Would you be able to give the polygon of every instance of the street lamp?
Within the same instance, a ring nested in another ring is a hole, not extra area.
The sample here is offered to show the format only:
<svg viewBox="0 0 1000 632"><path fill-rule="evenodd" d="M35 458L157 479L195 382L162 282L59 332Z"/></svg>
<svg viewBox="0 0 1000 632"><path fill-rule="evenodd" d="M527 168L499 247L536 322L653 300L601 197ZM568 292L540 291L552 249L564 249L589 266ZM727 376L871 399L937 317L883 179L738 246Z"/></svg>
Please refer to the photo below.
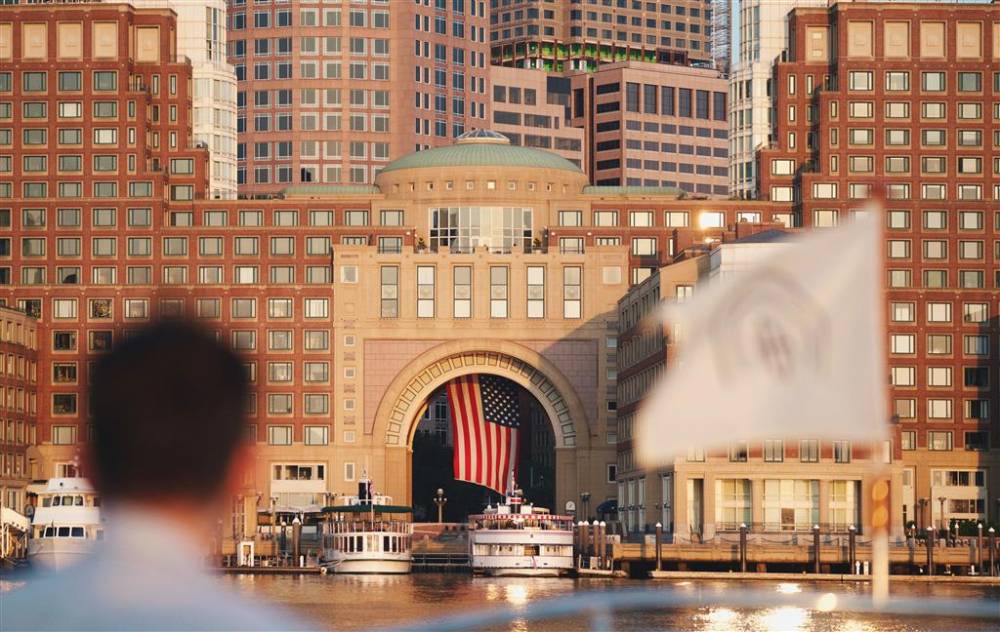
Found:
<svg viewBox="0 0 1000 632"><path fill-rule="evenodd" d="M443 522L443 509L448 501L444 494L443 488L438 488L435 496L433 499L434 504L437 506L438 514L438 519L437 521L439 524Z"/></svg>
<svg viewBox="0 0 1000 632"><path fill-rule="evenodd" d="M918 532L923 531L924 524L925 508L929 502L929 499L925 498L921 498L916 502L918 502L919 510L917 514L917 528Z"/></svg>
<svg viewBox="0 0 1000 632"><path fill-rule="evenodd" d="M940 504L940 527L941 531L947 535L947 524L945 516L945 503L947 498L943 496L939 496L938 500Z"/></svg>
<svg viewBox="0 0 1000 632"><path fill-rule="evenodd" d="M580 497L582 506L582 517L586 520L589 516L589 501L591 496L590 492L584 491L580 493Z"/></svg>

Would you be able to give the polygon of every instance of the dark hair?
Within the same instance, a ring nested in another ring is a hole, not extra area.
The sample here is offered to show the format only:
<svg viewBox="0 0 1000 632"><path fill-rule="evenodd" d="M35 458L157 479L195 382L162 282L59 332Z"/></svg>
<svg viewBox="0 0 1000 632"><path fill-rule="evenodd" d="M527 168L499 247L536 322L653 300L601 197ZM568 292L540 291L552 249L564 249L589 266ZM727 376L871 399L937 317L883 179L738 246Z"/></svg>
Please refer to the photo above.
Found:
<svg viewBox="0 0 1000 632"><path fill-rule="evenodd" d="M91 444L94 485L109 498L171 498L198 499L220 491L234 454L245 432L248 380L241 359L202 328L191 323L174 321L157 323L129 337L99 361L89 383L94 436Z"/></svg>

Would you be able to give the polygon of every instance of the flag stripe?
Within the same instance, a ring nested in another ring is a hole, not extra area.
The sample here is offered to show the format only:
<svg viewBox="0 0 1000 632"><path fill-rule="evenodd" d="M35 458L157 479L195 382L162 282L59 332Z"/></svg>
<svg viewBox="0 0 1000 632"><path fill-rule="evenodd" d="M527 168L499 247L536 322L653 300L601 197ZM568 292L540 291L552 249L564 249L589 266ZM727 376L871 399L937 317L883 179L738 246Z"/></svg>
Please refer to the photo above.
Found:
<svg viewBox="0 0 1000 632"><path fill-rule="evenodd" d="M504 493L508 490L511 469L516 466L517 450L516 403L511 386L497 387L496 377L488 385L488 392L484 392L484 386L476 375L457 378L448 383L446 389L450 407L454 450L453 465L455 479L476 483ZM489 412L487 408L487 401L492 407Z"/></svg>

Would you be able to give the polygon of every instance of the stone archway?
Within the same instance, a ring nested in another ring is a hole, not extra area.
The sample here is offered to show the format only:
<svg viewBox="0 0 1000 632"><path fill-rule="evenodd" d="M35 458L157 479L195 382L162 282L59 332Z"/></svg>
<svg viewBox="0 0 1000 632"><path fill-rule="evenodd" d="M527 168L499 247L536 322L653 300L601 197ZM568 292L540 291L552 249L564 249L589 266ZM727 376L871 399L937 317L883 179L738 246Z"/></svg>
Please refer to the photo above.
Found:
<svg viewBox="0 0 1000 632"><path fill-rule="evenodd" d="M375 419L374 438L384 437L386 478L396 496L411 501L412 440L424 401L439 387L454 378L471 374L493 374L507 378L522 386L537 399L548 416L556 441L556 510L561 511L566 501L575 499L581 484L588 483L590 434L585 409L570 383L558 369L536 351L513 342L503 341L477 342L455 341L435 346L414 359L388 386L378 407Z"/></svg>

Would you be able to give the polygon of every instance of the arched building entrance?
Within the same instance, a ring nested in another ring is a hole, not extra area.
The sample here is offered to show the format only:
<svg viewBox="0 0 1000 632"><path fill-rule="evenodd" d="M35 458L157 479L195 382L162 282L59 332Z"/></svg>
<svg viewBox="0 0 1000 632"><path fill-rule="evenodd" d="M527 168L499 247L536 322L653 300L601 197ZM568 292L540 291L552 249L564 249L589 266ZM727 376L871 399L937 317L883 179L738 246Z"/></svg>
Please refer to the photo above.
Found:
<svg viewBox="0 0 1000 632"><path fill-rule="evenodd" d="M461 480L455 472L455 455L463 442L460 425L454 417L453 394L449 395L454 380L447 383L432 394L425 413L419 420L411 443L412 461L412 504L415 522L432 522L437 520L436 490L441 488L447 498L443 511L445 522L464 521L468 515L480 513L487 503L494 504L502 498L500 492L480 484ZM511 464L516 485L530 502L539 507L555 508L555 443L552 425L540 403L529 391L503 378L478 374L477 378L482 398L483 412L493 420L513 420L517 427L510 435L517 455ZM498 441L503 446L482 448L499 459L493 465L504 467L500 459L507 451L507 431L499 430L490 436L488 442ZM507 475L497 476L497 484L507 483Z"/></svg>
<svg viewBox="0 0 1000 632"><path fill-rule="evenodd" d="M389 385L379 405L375 419L374 436L383 437L385 446L382 479L388 494L412 503L412 449L415 432L426 401L440 387L454 378L472 374L487 374L505 377L527 390L540 404L552 426L555 442L555 505L553 511L564 512L568 501L575 501L579 490L590 484L590 435L583 406L566 377L538 352L511 341L456 341L435 346L414 359Z"/></svg>

